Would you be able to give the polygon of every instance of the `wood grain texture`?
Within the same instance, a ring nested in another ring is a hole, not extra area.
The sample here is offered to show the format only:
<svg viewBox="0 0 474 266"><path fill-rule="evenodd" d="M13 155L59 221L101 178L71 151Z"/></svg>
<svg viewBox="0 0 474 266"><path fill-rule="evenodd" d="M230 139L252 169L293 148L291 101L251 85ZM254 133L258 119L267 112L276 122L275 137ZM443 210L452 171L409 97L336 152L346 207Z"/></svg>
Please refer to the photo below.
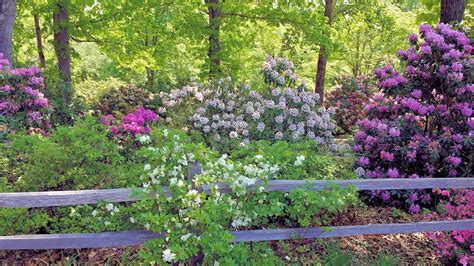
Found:
<svg viewBox="0 0 474 266"><path fill-rule="evenodd" d="M276 240L320 238L326 238L358 235L391 234L460 230L474 230L474 219L466 220L425 222L415 223L393 224L379 224L331 227L330 232L319 227L307 228L273 229L252 230L244 231L235 231L231 233L235 237L234 242L252 242ZM60 234L36 235L0 236L0 250L50 249L116 247L121 246L138 245L158 237L163 237L163 235L145 231L127 231L125 232L114 232L79 234Z"/></svg>
<svg viewBox="0 0 474 266"><path fill-rule="evenodd" d="M268 182L267 192L280 191L288 192L296 188L306 187L312 190L318 190L330 187L331 183L343 187L352 185L361 190L413 189L446 188L474 188L474 177L468 177L466 178L431 178L409 179L365 179L343 180L272 180ZM47 207L76 205L85 204L94 204L101 201L114 202L126 202L138 200L138 196L131 196L131 189L121 189L84 190L80 191L59 191L35 192L0 193L0 207L17 208ZM217 183L212 185L205 185L201 187L204 192L209 192L211 186L218 185L220 193L229 193L231 190L228 184ZM255 191L256 187L261 186L262 182L247 187L249 191ZM168 191L168 187L164 187L164 192Z"/></svg>

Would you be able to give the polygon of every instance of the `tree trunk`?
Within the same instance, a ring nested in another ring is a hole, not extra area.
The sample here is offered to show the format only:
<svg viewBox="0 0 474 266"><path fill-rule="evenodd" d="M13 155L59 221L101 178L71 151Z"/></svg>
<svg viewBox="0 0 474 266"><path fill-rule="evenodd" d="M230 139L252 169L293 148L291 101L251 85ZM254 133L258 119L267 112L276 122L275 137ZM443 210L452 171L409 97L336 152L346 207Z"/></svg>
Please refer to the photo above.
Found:
<svg viewBox="0 0 474 266"><path fill-rule="evenodd" d="M3 53L5 58L9 60L11 66L13 65L12 42L12 37L13 29L16 13L16 0L0 0L0 53Z"/></svg>
<svg viewBox="0 0 474 266"><path fill-rule="evenodd" d="M324 101L324 92L325 74L326 70L327 58L326 50L325 48L321 46L320 49L318 57L317 69L315 87L315 92L319 94L320 96L320 101L322 105ZM332 0L325 0L325 15L328 19L328 25L331 26L332 24L333 2Z"/></svg>
<svg viewBox="0 0 474 266"><path fill-rule="evenodd" d="M465 9L465 1L463 0L441 0L440 21L441 23L460 22L463 20L464 13Z"/></svg>
<svg viewBox="0 0 474 266"><path fill-rule="evenodd" d="M63 82L62 95L63 106L66 107L70 104L72 95L71 80L70 55L70 38L68 30L68 24L69 20L67 6L68 8L68 0L58 0L57 4L57 8L53 16L54 43L54 47L58 62L58 67L60 75L61 81Z"/></svg>
<svg viewBox="0 0 474 266"><path fill-rule="evenodd" d="M208 57L210 62L209 77L211 79L218 76L221 72L220 65L221 64L220 57L220 49L221 51L220 42L220 27L221 13L220 0L205 0L208 5L209 23L209 28L210 32L208 37L209 41Z"/></svg>
<svg viewBox="0 0 474 266"><path fill-rule="evenodd" d="M39 20L39 16L35 14L34 17L35 29L36 35L37 47L40 65L43 70L45 67L45 59L42 42L41 29Z"/></svg>

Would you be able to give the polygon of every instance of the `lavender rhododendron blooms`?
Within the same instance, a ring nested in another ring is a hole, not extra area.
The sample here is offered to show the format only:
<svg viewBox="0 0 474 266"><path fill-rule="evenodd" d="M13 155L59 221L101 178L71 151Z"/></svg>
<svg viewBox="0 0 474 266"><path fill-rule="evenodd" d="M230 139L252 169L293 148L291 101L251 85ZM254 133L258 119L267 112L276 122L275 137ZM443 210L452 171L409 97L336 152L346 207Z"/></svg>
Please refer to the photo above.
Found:
<svg viewBox="0 0 474 266"><path fill-rule="evenodd" d="M419 36L409 35L410 47L399 52L400 59L406 63L405 73L400 74L392 66L384 66L375 71L380 92L373 97L373 101L365 105L366 118L359 121L360 131L355 134L354 151L361 155L358 161L359 173L368 178L399 178L472 176L474 151L473 147L474 125L473 119L474 97L472 46L464 33L451 29L450 25L440 24L433 28L428 25L421 25ZM432 194L422 190L413 192L394 192L390 195L385 192L374 192L369 195L369 199L396 205L406 205L410 212L418 213L422 207L431 205Z"/></svg>
<svg viewBox="0 0 474 266"><path fill-rule="evenodd" d="M37 67L23 68L10 68L8 60L4 58L4 54L0 53L0 115L6 117L9 129L14 130L19 127L26 127L29 132L35 132L43 134L51 127L49 119L48 100L43 94L44 86L44 80L41 74L42 70Z"/></svg>

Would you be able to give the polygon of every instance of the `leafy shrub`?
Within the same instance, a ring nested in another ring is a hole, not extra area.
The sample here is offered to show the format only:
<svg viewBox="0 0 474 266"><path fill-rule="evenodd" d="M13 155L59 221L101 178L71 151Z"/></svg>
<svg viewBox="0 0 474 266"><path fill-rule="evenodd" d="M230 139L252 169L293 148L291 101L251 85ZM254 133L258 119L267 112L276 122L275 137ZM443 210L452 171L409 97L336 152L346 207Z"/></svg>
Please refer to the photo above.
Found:
<svg viewBox="0 0 474 266"><path fill-rule="evenodd" d="M461 264L465 266L474 263L474 230L455 230L451 232L442 232L430 233L429 236L434 240L437 250L437 254L450 259L454 258ZM442 208L440 214L432 214L429 216L436 216L441 217L444 219L474 219L474 190L464 189L451 191L438 189L433 192L444 197L439 204Z"/></svg>
<svg viewBox="0 0 474 266"><path fill-rule="evenodd" d="M354 162L354 158L350 156L342 156L323 149L313 141L308 140L296 143L291 143L284 141L278 141L274 143L267 141L259 141L253 142L247 145L236 148L231 154L232 159L244 162L252 162L256 156L260 155L264 156L269 163L279 165L279 174L285 179L293 179L297 180L306 179L326 180L337 179L350 179L357 178L351 168Z"/></svg>
<svg viewBox="0 0 474 266"><path fill-rule="evenodd" d="M128 85L113 89L107 92L100 97L96 107L102 114L108 114L123 115L131 112L140 106L145 106L152 98L152 94L145 89L137 87L132 85Z"/></svg>
<svg viewBox="0 0 474 266"><path fill-rule="evenodd" d="M100 187L109 187L131 185L134 178L134 165L120 154L121 150L116 141L109 139L106 128L92 118L88 117L78 122L74 126L57 128L51 133L51 137L45 137L37 134L29 135L18 134L12 137L12 144L5 144L11 163L16 164L19 170L19 179L10 181L15 183L16 189L37 191L52 189L80 189Z"/></svg>
<svg viewBox="0 0 474 266"><path fill-rule="evenodd" d="M448 25L440 24L433 29L428 25L420 25L421 42L416 34L409 35L411 45L408 50L399 52L400 58L407 64L403 76L388 65L375 71L379 79L378 86L384 93L374 96L374 102L366 105L367 118L359 121L360 131L356 133L354 151L360 153L358 173L369 178L404 178L472 176L474 152L473 148L474 122L472 115L474 86L472 82L472 47L464 33L453 30ZM380 193L372 193L368 199L399 204L408 203L410 212L415 213L420 211L420 204L429 204L431 200L430 194L423 191L407 192L394 191L390 192L385 191Z"/></svg>
<svg viewBox="0 0 474 266"><path fill-rule="evenodd" d="M140 153L148 158L144 166L144 173L141 178L144 189L138 192L142 197L142 201L132 204L137 216L133 217L137 224L146 229L158 232L166 232L166 238L151 240L145 244L141 254L146 262L161 263L172 263L185 261L200 250L206 255L206 261L229 261L240 247L231 244L232 238L228 230L252 227L273 226L276 220L285 221L284 225L303 226L322 223L329 214L342 210L352 203L357 200L354 188L336 189L314 192L302 188L289 193L276 192L265 193L266 180L284 178L280 173L280 165L267 162L266 154L253 156L253 161L233 160L232 156L223 155L219 157L216 153L197 143L190 142L188 137L181 131L163 129L165 130L152 130L150 144L141 148ZM195 159L202 163L203 172L191 180L187 178L187 170ZM229 187L229 192L224 194L217 191L217 187L209 184L221 182ZM245 186L256 185L255 193L248 193ZM210 191L199 191L194 187L209 186ZM163 191L162 185L170 187L168 191ZM312 210L307 213L301 209Z"/></svg>
<svg viewBox="0 0 474 266"><path fill-rule="evenodd" d="M6 119L6 128L0 129L0 131L14 131L20 128L27 128L30 132L34 131L44 134L51 126L48 117L48 100L42 92L44 88L44 81L41 75L42 70L36 67L26 68L9 68L9 63L0 52L0 115Z"/></svg>
<svg viewBox="0 0 474 266"><path fill-rule="evenodd" d="M108 93L116 88L126 87L126 83L118 79L111 77L104 80L97 80L87 79L79 83L74 85L75 95L80 98L84 103L87 107L91 107L97 104L99 104L102 96Z"/></svg>
<svg viewBox="0 0 474 266"><path fill-rule="evenodd" d="M371 97L374 92L374 89L369 79L364 76L354 77L346 76L342 76L335 79L336 86L328 93L327 100L325 104L327 108L331 107L335 108L335 116L334 116L337 127L336 132L340 134L348 134L353 132L356 128L356 122L364 118L364 106Z"/></svg>

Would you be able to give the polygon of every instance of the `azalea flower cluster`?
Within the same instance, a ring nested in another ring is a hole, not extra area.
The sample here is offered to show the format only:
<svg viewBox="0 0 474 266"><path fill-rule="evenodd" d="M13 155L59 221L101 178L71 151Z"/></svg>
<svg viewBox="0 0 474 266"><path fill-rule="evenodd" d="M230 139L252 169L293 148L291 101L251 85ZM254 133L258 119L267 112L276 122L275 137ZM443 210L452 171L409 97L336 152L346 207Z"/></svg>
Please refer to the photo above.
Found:
<svg viewBox="0 0 474 266"><path fill-rule="evenodd" d="M15 127L27 127L29 132L37 132L42 134L46 134L46 132L51 126L49 119L48 105L48 99L43 95L44 85L44 78L41 76L42 70L37 67L23 68L10 68L8 60L4 58L4 54L0 53L0 115L11 118L12 123L8 126ZM20 124L14 124L19 122Z"/></svg>
<svg viewBox="0 0 474 266"><path fill-rule="evenodd" d="M364 106L372 96L375 90L374 86L371 84L371 80L365 76L354 77L348 76L340 76L335 81L335 85L329 94L328 92L327 100L325 103L326 107L334 107L336 111L334 118L337 126L336 132L340 134L347 134L353 132L356 126L356 122L364 118Z"/></svg>
<svg viewBox="0 0 474 266"><path fill-rule="evenodd" d="M451 232L442 232L430 233L429 236L433 239L436 246L438 255L446 257L455 257L461 265L472 265L474 262L474 230L455 230ZM474 219L474 190L470 189L465 189L452 191L436 189L432 192L443 197L440 203L443 208L443 212L436 214L430 214L430 216L440 216L445 219Z"/></svg>
<svg viewBox="0 0 474 266"><path fill-rule="evenodd" d="M378 85L382 92L375 95L372 102L365 105L366 118L357 122L361 129L354 135L355 144L353 148L359 155L357 173L368 178L407 178L472 176L474 123L473 113L474 103L474 84L472 84L472 47L464 33L451 29L449 25L440 24L433 28L425 24L420 26L420 36L412 34L409 38L410 48L399 52L400 59L406 63L405 71L402 76L389 65L375 71L379 80ZM408 202L410 212L415 213L419 212L422 206L430 203L430 194L422 191L398 194L385 191L371 194L370 199L401 205Z"/></svg>
<svg viewBox="0 0 474 266"><path fill-rule="evenodd" d="M121 118L121 121L118 121L115 116L111 115L106 115L101 118L101 123L106 126L108 126L110 132L116 136L121 137L130 136L135 137L148 134L150 131L150 125L158 119L158 115L152 111L144 108L140 107L133 112L126 115Z"/></svg>

